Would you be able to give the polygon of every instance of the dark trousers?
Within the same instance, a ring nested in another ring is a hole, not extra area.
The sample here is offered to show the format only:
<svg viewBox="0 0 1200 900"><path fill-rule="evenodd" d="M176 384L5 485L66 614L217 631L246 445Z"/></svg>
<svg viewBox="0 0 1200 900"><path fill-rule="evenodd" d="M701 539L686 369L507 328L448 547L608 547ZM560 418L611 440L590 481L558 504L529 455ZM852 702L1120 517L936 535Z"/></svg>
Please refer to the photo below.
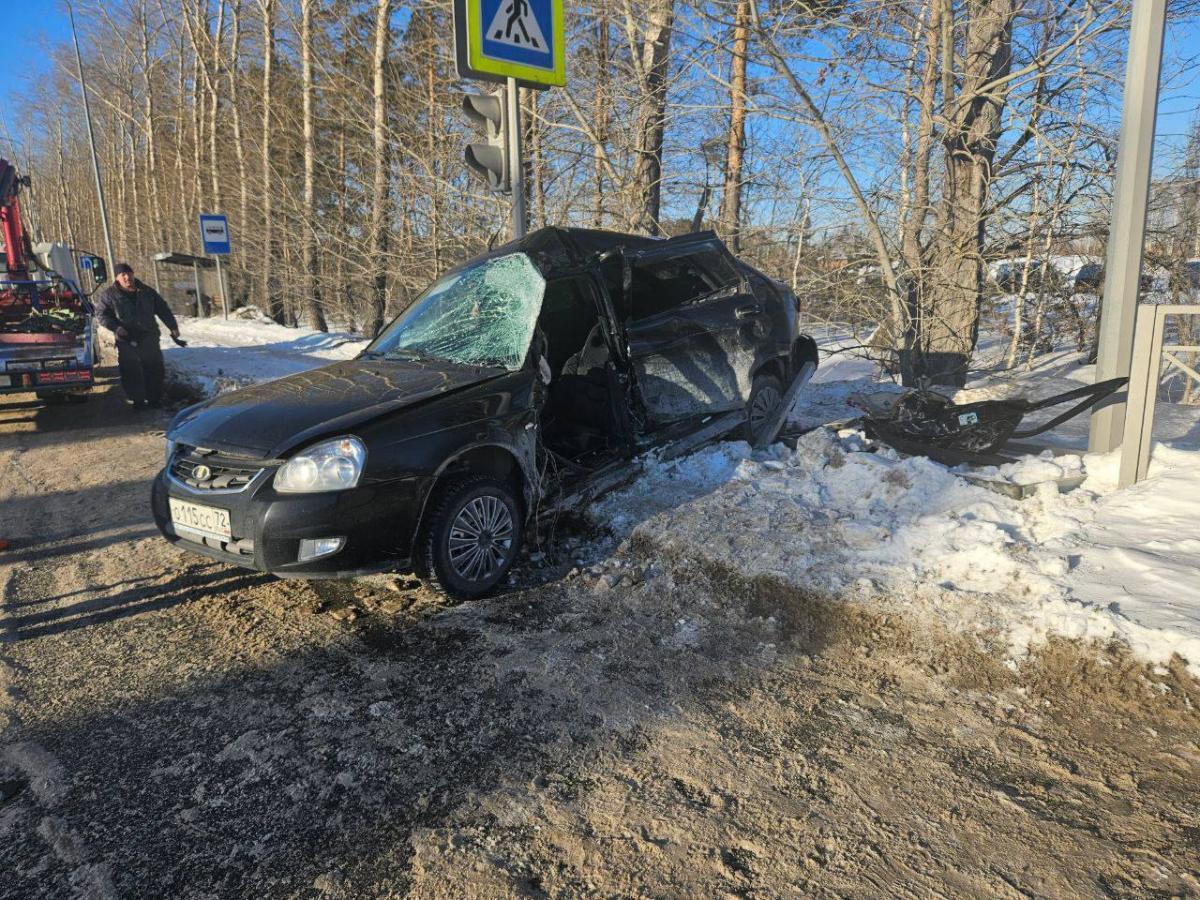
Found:
<svg viewBox="0 0 1200 900"><path fill-rule="evenodd" d="M135 403L145 402L158 403L162 398L164 375L164 365L163 356L156 335L139 341L135 344L124 340L117 340L118 366L122 386L128 398Z"/></svg>

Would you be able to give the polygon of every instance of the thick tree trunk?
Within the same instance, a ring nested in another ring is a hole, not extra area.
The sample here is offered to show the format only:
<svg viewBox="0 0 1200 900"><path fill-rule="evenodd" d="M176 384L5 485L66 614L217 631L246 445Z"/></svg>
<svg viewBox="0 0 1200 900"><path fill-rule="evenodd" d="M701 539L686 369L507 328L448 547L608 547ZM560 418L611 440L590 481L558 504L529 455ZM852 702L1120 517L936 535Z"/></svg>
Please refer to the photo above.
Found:
<svg viewBox="0 0 1200 900"><path fill-rule="evenodd" d="M894 352L903 349L905 332L917 318L919 301L926 276L923 237L930 209L930 163L935 134L934 114L938 81L938 60L941 37L941 13L944 0L929 0L918 28L924 32L923 40L924 50L917 96L918 106L915 147L912 157L910 191L901 216L901 253L903 278L900 287L900 296L895 297L891 306L886 337L888 347Z"/></svg>
<svg viewBox="0 0 1200 900"><path fill-rule="evenodd" d="M239 64L241 28L241 0L234 0L231 10L231 40L229 62L230 102L234 150L237 164L239 188L238 227L244 233L249 223L249 181L241 115L240 80Z"/></svg>
<svg viewBox="0 0 1200 900"><path fill-rule="evenodd" d="M637 120L637 141L634 175L635 204L632 224L652 235L660 235L662 168L671 37L674 19L674 0L650 0L643 4L637 4L637 11L644 19L636 67L640 84ZM632 32L635 13L633 0L626 0L626 24Z"/></svg>
<svg viewBox="0 0 1200 900"><path fill-rule="evenodd" d="M302 256L302 268L304 280L303 302L309 326L318 331L328 331L321 305L318 281L316 235L317 221L315 205L315 130L313 118L312 23L313 0L301 0L301 45L303 112L304 178Z"/></svg>
<svg viewBox="0 0 1200 900"><path fill-rule="evenodd" d="M389 22L391 11L391 0L378 0L376 12L373 59L373 166L371 214L371 273L370 317L366 333L374 337L383 328L387 297L387 280L386 257L388 248L387 213L388 190L387 115L385 70L390 42Z"/></svg>
<svg viewBox="0 0 1200 900"><path fill-rule="evenodd" d="M597 13L598 17L596 40L596 83L593 106L594 125L592 223L593 227L600 228L604 226L604 180L606 157L605 142L608 138L611 96L609 67L610 63L608 6L604 0L600 0Z"/></svg>
<svg viewBox="0 0 1200 900"><path fill-rule="evenodd" d="M436 67L437 56L436 35L431 27L426 62L426 116L427 120L426 135L427 140L426 149L431 184L434 188L431 193L430 200L431 219L430 224L430 238L433 266L433 278L440 276L443 266L442 255L441 211L442 213L441 190L436 187L438 172L437 164L439 135L434 124L439 121L438 97L436 87L437 72Z"/></svg>
<svg viewBox="0 0 1200 900"><path fill-rule="evenodd" d="M544 162L542 147L542 130L538 123L538 91L521 89L523 127L522 146L527 148L525 163L526 168L525 177L527 219L531 228L544 226L546 222L545 201Z"/></svg>
<svg viewBox="0 0 1200 900"><path fill-rule="evenodd" d="M960 387L965 385L970 359L978 337L979 307L985 269L983 255L987 205L997 144L1002 132L1002 117L1008 94L1007 76L1011 70L1011 39L1016 0L969 0L966 6L968 18L960 88L956 96L944 97L946 128L943 138L946 172L929 280L922 287L901 359L901 372L906 385L925 379L934 384Z"/></svg>
<svg viewBox="0 0 1200 900"><path fill-rule="evenodd" d="M742 175L745 146L746 92L747 55L749 32L749 0L738 0L733 36L730 87L730 116L720 217L721 231L726 243L735 254L740 251L740 230L742 195Z"/></svg>
<svg viewBox="0 0 1200 900"><path fill-rule="evenodd" d="M147 183L150 199L153 251L166 251L166 237L163 226L163 213L158 181L158 153L154 98L154 80L152 71L149 23L144 2L138 10L141 45L141 64L144 81L143 111L147 161Z"/></svg>
<svg viewBox="0 0 1200 900"><path fill-rule="evenodd" d="M266 302L269 315L278 323L285 324L285 313L277 283L277 274L274 269L276 254L274 228L273 187L271 150L272 134L272 95L275 48L275 0L260 0L262 22L263 56L261 158L262 191L261 202L262 252L259 293L262 302Z"/></svg>

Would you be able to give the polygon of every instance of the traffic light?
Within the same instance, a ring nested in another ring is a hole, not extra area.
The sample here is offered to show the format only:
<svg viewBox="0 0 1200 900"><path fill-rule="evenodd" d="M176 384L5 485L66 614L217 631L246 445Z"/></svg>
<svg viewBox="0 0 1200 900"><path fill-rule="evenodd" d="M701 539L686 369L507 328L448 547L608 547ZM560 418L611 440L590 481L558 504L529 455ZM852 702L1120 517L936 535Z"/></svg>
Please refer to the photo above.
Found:
<svg viewBox="0 0 1200 900"><path fill-rule="evenodd" d="M473 173L485 181L492 191L499 193L511 193L511 181L509 176L508 139L506 128L505 92L502 87L489 94L464 94L462 104L468 123L485 137L486 141L468 143L464 151L465 164Z"/></svg>

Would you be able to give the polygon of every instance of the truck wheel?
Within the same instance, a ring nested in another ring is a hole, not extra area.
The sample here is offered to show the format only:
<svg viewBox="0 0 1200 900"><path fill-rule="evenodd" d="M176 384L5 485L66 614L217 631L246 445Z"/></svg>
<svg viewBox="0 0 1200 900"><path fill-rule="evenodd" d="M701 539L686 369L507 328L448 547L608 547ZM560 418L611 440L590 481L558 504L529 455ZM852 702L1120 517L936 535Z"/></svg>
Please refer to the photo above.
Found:
<svg viewBox="0 0 1200 900"><path fill-rule="evenodd" d="M745 432L746 439L752 446L756 445L758 436L769 424L783 398L783 385L776 376L769 374L759 374L754 378L750 395L746 407L747 418Z"/></svg>
<svg viewBox="0 0 1200 900"><path fill-rule="evenodd" d="M490 477L476 476L455 480L440 491L418 544L417 573L449 596L461 600L475 599L492 591L507 576L520 549L522 530L520 504L510 484Z"/></svg>

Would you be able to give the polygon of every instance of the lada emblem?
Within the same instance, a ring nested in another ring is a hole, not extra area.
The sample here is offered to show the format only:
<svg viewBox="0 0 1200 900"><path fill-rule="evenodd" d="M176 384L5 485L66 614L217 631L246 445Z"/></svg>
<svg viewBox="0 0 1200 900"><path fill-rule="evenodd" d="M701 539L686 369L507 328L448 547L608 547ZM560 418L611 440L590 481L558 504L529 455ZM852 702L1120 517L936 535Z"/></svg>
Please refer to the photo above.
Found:
<svg viewBox="0 0 1200 900"><path fill-rule="evenodd" d="M197 466L193 470L193 478L198 481L207 481L212 475L212 470L207 466L202 464Z"/></svg>

